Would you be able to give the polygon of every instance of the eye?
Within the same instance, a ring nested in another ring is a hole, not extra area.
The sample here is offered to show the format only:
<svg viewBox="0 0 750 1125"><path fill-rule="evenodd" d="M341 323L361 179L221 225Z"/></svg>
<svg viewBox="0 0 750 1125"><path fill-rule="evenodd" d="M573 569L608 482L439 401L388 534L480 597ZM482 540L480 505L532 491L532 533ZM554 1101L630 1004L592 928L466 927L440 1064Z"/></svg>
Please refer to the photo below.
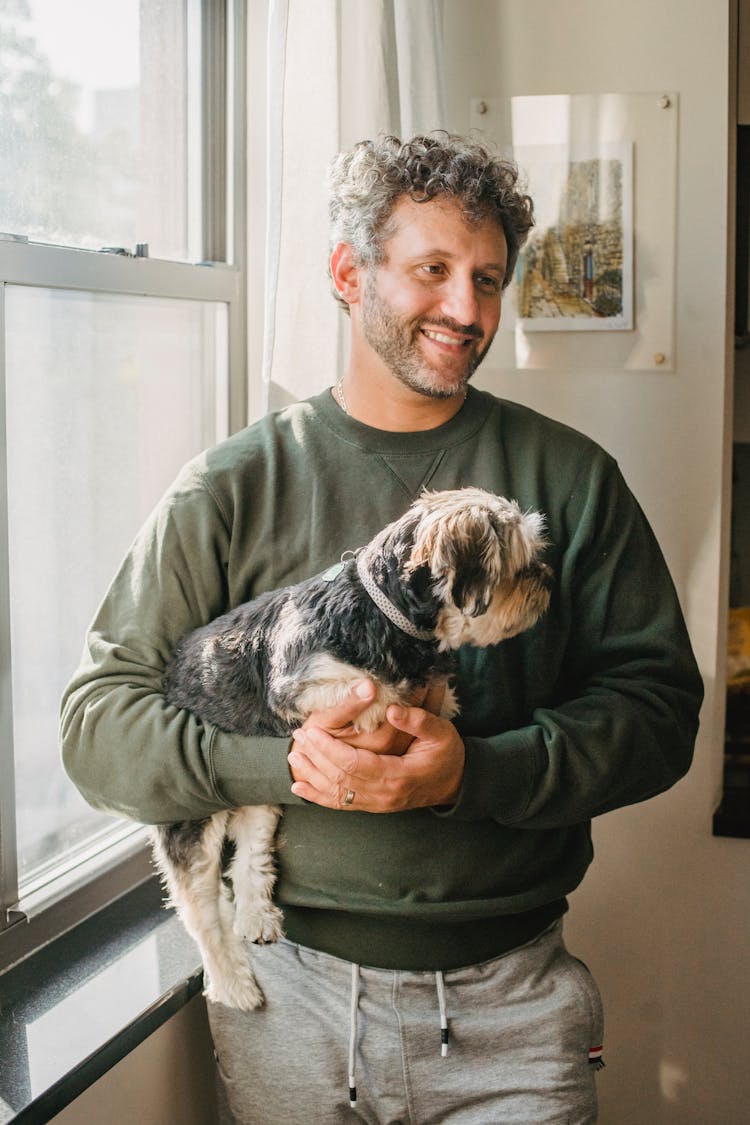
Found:
<svg viewBox="0 0 750 1125"><path fill-rule="evenodd" d="M419 270L430 277L442 277L445 272L445 268L441 263L429 262L420 265Z"/></svg>
<svg viewBox="0 0 750 1125"><path fill-rule="evenodd" d="M496 294L500 292L502 288L502 279L493 275L480 274L476 276L476 284L482 289L489 293Z"/></svg>

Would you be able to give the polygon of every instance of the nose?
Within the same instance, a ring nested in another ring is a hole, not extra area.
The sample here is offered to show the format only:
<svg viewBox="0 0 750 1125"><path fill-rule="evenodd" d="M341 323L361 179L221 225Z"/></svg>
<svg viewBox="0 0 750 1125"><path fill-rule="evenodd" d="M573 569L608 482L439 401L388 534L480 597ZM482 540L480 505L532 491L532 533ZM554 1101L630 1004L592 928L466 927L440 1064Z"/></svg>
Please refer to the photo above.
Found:
<svg viewBox="0 0 750 1125"><path fill-rule="evenodd" d="M480 308L475 283L473 277L454 274L442 290L441 310L445 316L466 327L476 324L479 320Z"/></svg>

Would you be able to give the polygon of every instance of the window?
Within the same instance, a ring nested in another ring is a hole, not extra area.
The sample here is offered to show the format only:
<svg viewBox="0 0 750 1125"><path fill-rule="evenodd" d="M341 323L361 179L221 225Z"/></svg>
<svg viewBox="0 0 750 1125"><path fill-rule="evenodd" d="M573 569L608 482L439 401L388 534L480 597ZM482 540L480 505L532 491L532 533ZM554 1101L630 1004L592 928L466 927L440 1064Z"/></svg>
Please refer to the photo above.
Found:
<svg viewBox="0 0 750 1125"><path fill-rule="evenodd" d="M18 955L18 920L44 914L49 935L63 900L69 925L71 900L90 875L143 854L143 830L88 808L60 766L57 734L60 693L78 663L85 628L136 531L185 460L245 422L243 232L242 130L244 119L244 3L227 0L91 0L61 6L56 0L0 0L0 322L0 638L4 655L0 694L0 965ZM103 879L104 897L116 892L114 882Z"/></svg>
<svg viewBox="0 0 750 1125"><path fill-rule="evenodd" d="M0 146L5 188L0 199L0 230L22 233L32 239L97 250L105 246L134 247L148 232L150 251L156 257L196 261L199 257L200 225L196 199L203 187L198 165L201 150L200 101L193 93L200 75L190 64L198 50L200 7L173 0L110 0L100 3L83 0L74 7L51 0L3 0L0 77L4 109Z"/></svg>

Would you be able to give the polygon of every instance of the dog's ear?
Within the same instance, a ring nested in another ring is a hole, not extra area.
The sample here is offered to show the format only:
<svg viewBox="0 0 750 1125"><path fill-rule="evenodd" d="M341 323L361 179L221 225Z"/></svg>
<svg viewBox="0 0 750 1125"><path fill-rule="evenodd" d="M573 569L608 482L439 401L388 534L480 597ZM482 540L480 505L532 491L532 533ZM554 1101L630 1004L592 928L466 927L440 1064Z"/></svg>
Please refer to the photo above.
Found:
<svg viewBox="0 0 750 1125"><path fill-rule="evenodd" d="M460 490L450 493L427 494L414 506L419 519L414 529L413 545L407 565L409 571L423 565L429 567L435 595L446 605L451 602L466 617L483 615L488 609L498 585L504 581L511 580L531 562L545 543L543 517L538 512L523 513L515 501L489 495L478 490Z"/></svg>
<svg viewBox="0 0 750 1125"><path fill-rule="evenodd" d="M453 555L446 578L450 581L450 594L455 605L465 616L476 617L487 612L498 584L504 577L508 577L513 569L510 541L513 535L513 528L490 512L485 511L475 517L466 519L461 533L453 542Z"/></svg>
<svg viewBox="0 0 750 1125"><path fill-rule="evenodd" d="M474 545L459 542L456 546L451 566L452 574L451 597L456 607L467 616L476 617L486 612L491 602L493 591L499 577L492 565L489 572L485 563L494 551L494 542L489 542L490 538L494 539L495 533L489 529Z"/></svg>
<svg viewBox="0 0 750 1125"><path fill-rule="evenodd" d="M443 603L450 601L466 616L479 616L488 610L495 587L507 569L503 561L506 555L507 525L485 509L469 505L446 514L432 513L421 521L416 529L414 545L408 565L410 571L422 566L429 567L435 592Z"/></svg>

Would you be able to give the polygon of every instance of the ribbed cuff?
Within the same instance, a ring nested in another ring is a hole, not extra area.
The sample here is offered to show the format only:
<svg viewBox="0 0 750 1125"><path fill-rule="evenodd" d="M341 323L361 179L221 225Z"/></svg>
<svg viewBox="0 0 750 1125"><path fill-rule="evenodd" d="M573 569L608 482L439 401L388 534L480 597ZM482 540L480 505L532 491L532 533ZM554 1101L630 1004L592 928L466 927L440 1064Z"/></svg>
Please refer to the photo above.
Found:
<svg viewBox="0 0 750 1125"><path fill-rule="evenodd" d="M267 736L251 737L227 733L216 729L210 745L211 768L217 795L230 807L265 804L305 804L291 793L292 779L288 763L291 739Z"/></svg>
<svg viewBox="0 0 750 1125"><path fill-rule="evenodd" d="M464 738L466 754L464 778L457 802L449 808L435 810L437 815L451 817L461 820L493 819L502 824L512 825L522 820L542 773L538 747L531 730L516 730L488 739L469 736Z"/></svg>

